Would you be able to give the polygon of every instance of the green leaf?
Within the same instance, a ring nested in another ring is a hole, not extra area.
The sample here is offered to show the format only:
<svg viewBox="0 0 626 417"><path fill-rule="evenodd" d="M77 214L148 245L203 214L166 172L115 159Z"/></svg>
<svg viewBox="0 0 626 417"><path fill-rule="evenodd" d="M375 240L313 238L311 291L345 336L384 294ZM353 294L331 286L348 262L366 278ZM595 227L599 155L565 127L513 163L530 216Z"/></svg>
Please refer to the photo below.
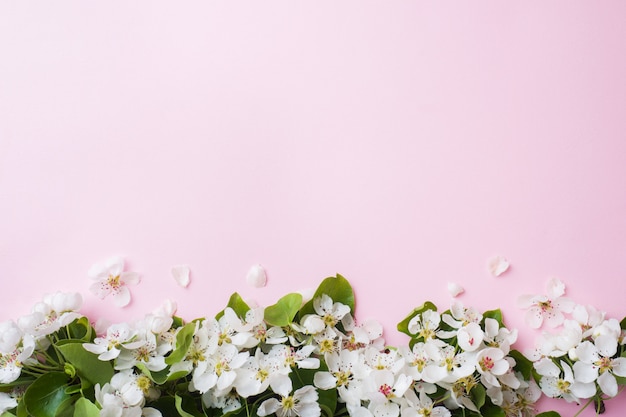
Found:
<svg viewBox="0 0 626 417"><path fill-rule="evenodd" d="M231 307L240 318L244 318L246 314L250 309L248 305L237 292L232 294L226 307ZM216 320L222 317L224 313L224 309L216 315Z"/></svg>
<svg viewBox="0 0 626 417"><path fill-rule="evenodd" d="M506 415L505 411L500 407L492 404L490 403L490 404L485 406L480 410L483 417L505 417Z"/></svg>
<svg viewBox="0 0 626 417"><path fill-rule="evenodd" d="M29 414L26 408L26 404L23 398L18 404L17 409L16 411L17 415L16 417L29 417Z"/></svg>
<svg viewBox="0 0 626 417"><path fill-rule="evenodd" d="M625 317L620 321L620 325L621 329L626 330L626 317Z"/></svg>
<svg viewBox="0 0 626 417"><path fill-rule="evenodd" d="M546 411L548 412L543 412L536 415L536 417L561 417L561 416L558 412L552 411Z"/></svg>
<svg viewBox="0 0 626 417"><path fill-rule="evenodd" d="M298 293L292 293L286 295L278 300L276 304L275 304L264 309L264 318L267 323L274 326L288 326L292 321L302 306L302 295Z"/></svg>
<svg viewBox="0 0 626 417"><path fill-rule="evenodd" d="M405 319L398 323L397 327L398 331L406 334L412 337L416 335L409 332L408 326L411 320L418 315L428 310L437 311L437 307L431 301L427 301L420 306L414 309Z"/></svg>
<svg viewBox="0 0 626 417"><path fill-rule="evenodd" d="M6 411L4 412L0 415L0 417L16 417L15 415L7 411Z"/></svg>
<svg viewBox="0 0 626 417"><path fill-rule="evenodd" d="M334 302L338 302L349 306L353 316L354 315L355 309L355 299L352 287L346 279L338 273L335 277L329 277L323 280L322 282L315 292L313 298L306 303L301 309L299 315L302 317L308 314L314 314L315 310L313 304L314 300L324 294L328 295Z"/></svg>
<svg viewBox="0 0 626 417"><path fill-rule="evenodd" d="M135 366L145 375L149 377L151 381L158 385L162 385L168 380L169 370L167 367L160 371L150 371L147 367L144 362L138 362Z"/></svg>
<svg viewBox="0 0 626 417"><path fill-rule="evenodd" d="M84 342L91 342L94 334L94 330L89 321L88 317L80 317L72 322L67 326L68 334L68 339L75 339L80 340Z"/></svg>
<svg viewBox="0 0 626 417"><path fill-rule="evenodd" d="M516 350L512 350L509 352L509 356L516 360L516 364L514 369L520 372L525 380L530 380L532 376L533 369L533 363L520 352Z"/></svg>
<svg viewBox="0 0 626 417"><path fill-rule="evenodd" d="M503 317L502 313L500 309L495 309L497 310L492 310L484 312L483 315L483 324L485 318L490 318L494 319L498 322L500 327L505 327L504 323L503 322Z"/></svg>
<svg viewBox="0 0 626 417"><path fill-rule="evenodd" d="M70 340L58 342L57 347L61 352L65 359L73 365L81 379L85 379L95 386L98 382L101 386L110 381L114 374L114 370L110 362L99 360L97 355L84 349L82 341Z"/></svg>
<svg viewBox="0 0 626 417"><path fill-rule="evenodd" d="M100 409L92 402L85 398L80 398L75 402L74 417L100 417Z"/></svg>
<svg viewBox="0 0 626 417"><path fill-rule="evenodd" d="M196 322L192 322L187 324L182 328L178 332L176 336L176 348L165 359L166 364L171 365L179 362L183 360L187 353L192 342L196 327Z"/></svg>
<svg viewBox="0 0 626 417"><path fill-rule="evenodd" d="M163 416L174 416L178 415L178 414L175 402L174 397L170 396L162 396L157 400L146 404L146 406L154 408L160 411Z"/></svg>
<svg viewBox="0 0 626 417"><path fill-rule="evenodd" d="M177 394L175 396L175 405L177 410L181 417L203 417L203 414L202 414L196 410L191 410L193 413L187 411L182 407L189 408L188 404L192 398L186 396L182 397Z"/></svg>
<svg viewBox="0 0 626 417"><path fill-rule="evenodd" d="M53 372L44 374L29 386L24 395L24 400L28 413L35 417L55 417L58 411L61 411L64 406L66 401L72 397L64 391L68 385L68 378L66 374L61 372Z"/></svg>
<svg viewBox="0 0 626 417"><path fill-rule="evenodd" d="M476 406L479 410L485 403L486 397L486 391L483 385L479 384L473 387L469 393L469 395L471 400Z"/></svg>

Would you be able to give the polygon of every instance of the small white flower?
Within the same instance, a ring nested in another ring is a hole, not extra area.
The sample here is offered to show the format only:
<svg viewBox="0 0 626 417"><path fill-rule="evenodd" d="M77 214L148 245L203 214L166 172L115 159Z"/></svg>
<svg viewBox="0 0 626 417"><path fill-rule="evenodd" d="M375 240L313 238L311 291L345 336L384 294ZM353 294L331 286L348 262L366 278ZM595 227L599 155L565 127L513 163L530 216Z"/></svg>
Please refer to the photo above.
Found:
<svg viewBox="0 0 626 417"><path fill-rule="evenodd" d="M157 344L156 334L142 329L139 340L140 345L132 348L124 347L115 362L115 369L119 370L126 369L131 369L141 362L148 369L153 372L157 372L166 368L165 355L170 351L170 346L165 344L161 345Z"/></svg>
<svg viewBox="0 0 626 417"><path fill-rule="evenodd" d="M265 270L262 265L256 264L251 267L248 272L246 276L246 281L249 286L257 288L265 287L267 282L267 275Z"/></svg>
<svg viewBox="0 0 626 417"><path fill-rule="evenodd" d="M375 370L388 370L394 373L398 372L404 367L405 359L396 349L388 349L381 351L373 347L367 347L364 352L365 362L366 365Z"/></svg>
<svg viewBox="0 0 626 417"><path fill-rule="evenodd" d="M338 302L334 302L328 295L324 294L320 297L314 299L313 304L316 313L320 316L327 327L333 327L347 315L350 313L350 307L344 304Z"/></svg>
<svg viewBox="0 0 626 417"><path fill-rule="evenodd" d="M565 286L559 279L553 278L548 282L547 289L547 295L524 295L518 298L518 303L521 308L527 308L526 319L527 324L532 328L536 329L541 327L544 322L550 327L554 328L563 323L564 319L564 312L571 313L575 305L572 301L562 296L565 292Z"/></svg>
<svg viewBox="0 0 626 417"><path fill-rule="evenodd" d="M432 361L424 368L423 377L424 381L431 383L447 382L451 383L463 378L468 377L474 373L476 365L476 352L463 352L457 354L454 347L447 344L441 345L433 341L426 343L425 347Z"/></svg>
<svg viewBox="0 0 626 417"><path fill-rule="evenodd" d="M418 314L409 321L408 325L408 329L411 334L423 339L423 341L427 341L430 339L434 339L438 334L441 321L441 316L437 311L431 310L427 310L419 314Z"/></svg>
<svg viewBox="0 0 626 417"><path fill-rule="evenodd" d="M190 269L188 265L178 265L172 267L170 272L172 276L178 285L184 288L188 287L190 280Z"/></svg>
<svg viewBox="0 0 626 417"><path fill-rule="evenodd" d="M574 378L574 374L570 366L563 361L560 361L561 369L547 357L533 364L535 368L542 377L540 381L541 390L548 396L552 398L562 398L569 402L574 402L579 403L581 399L591 398L596 392L596 388L594 383L586 383Z"/></svg>
<svg viewBox="0 0 626 417"><path fill-rule="evenodd" d="M477 364L476 369L481 375L481 379L489 385L492 386L499 387L500 385L498 378L506 373L509 369L509 364L504 357L505 355L503 351L497 348L487 348L480 351L477 356Z"/></svg>
<svg viewBox="0 0 626 417"><path fill-rule="evenodd" d="M602 392L608 396L613 397L617 395L618 388L615 376L626 377L626 358L612 358L617 352L617 339L607 335L597 337L594 343L587 341L583 341L575 350L579 360L573 366L575 377L582 382L593 382L597 380Z"/></svg>
<svg viewBox="0 0 626 417"><path fill-rule="evenodd" d="M402 408L401 415L404 417L450 417L451 415L449 410L442 406L434 406L432 399L426 395L424 391L419 391L419 399L415 392L409 389L405 394L407 402Z"/></svg>
<svg viewBox="0 0 626 417"><path fill-rule="evenodd" d="M94 343L84 343L83 346L89 352L99 355L98 358L103 361L108 361L117 358L121 352L121 348L133 349L142 345L144 341L136 341L137 332L132 330L127 323L120 323L118 324L113 324L108 328L105 336L95 338Z"/></svg>
<svg viewBox="0 0 626 417"><path fill-rule="evenodd" d="M102 409L100 415L105 416L136 417L134 416L156 417L160 415L159 411L151 408L142 409L147 399L154 400L158 398L160 394L154 387L150 379L144 375L137 375L133 370L125 370L114 375L110 382L101 387L99 383L95 387L95 396Z"/></svg>
<svg viewBox="0 0 626 417"><path fill-rule="evenodd" d="M124 271L124 260L120 257L114 257L103 262L93 265L88 274L91 279L95 281L89 288L98 298L103 299L108 295L112 295L115 303L119 307L123 307L129 304L131 299L130 292L126 285L129 284L136 284L140 282L139 274L128 271Z"/></svg>
<svg viewBox="0 0 626 417"><path fill-rule="evenodd" d="M257 411L257 414L262 417L275 413L278 417L293 417L297 416L304 417L320 417L321 411L318 401L318 394L314 386L308 385L301 388L292 393L291 392L292 387L290 382L277 389L276 393L280 396L280 400L276 398L271 398L262 402Z"/></svg>
<svg viewBox="0 0 626 417"><path fill-rule="evenodd" d="M22 333L18 327L12 321L2 323L0 327L0 331L6 332L6 338L2 340L0 352L0 383L4 384L8 384L18 379L21 374L22 366L30 361L35 349L35 341L32 335Z"/></svg>
<svg viewBox="0 0 626 417"><path fill-rule="evenodd" d="M366 381L365 395L370 401L368 408L375 417L394 417L399 416L401 400L405 393L413 383L412 379L408 376L404 374L393 375L394 373L386 369L384 370L376 370L372 372Z"/></svg>
<svg viewBox="0 0 626 417"><path fill-rule="evenodd" d="M204 360L206 361L199 362L193 374L192 381L194 389L203 393L214 387L220 390L229 390L233 385L237 376L236 370L245 364L249 356L249 351L239 353L237 347L231 344L224 343L217 348L214 354Z"/></svg>
<svg viewBox="0 0 626 417"><path fill-rule="evenodd" d="M274 355L265 355L261 349L257 349L255 355L248 358L237 374L237 377L234 384L238 394L245 398L262 393L270 386L274 388L288 379L290 368L281 363L280 359ZM278 346L274 346L272 350L278 348Z"/></svg>
<svg viewBox="0 0 626 417"><path fill-rule="evenodd" d="M318 369L320 365L320 360L317 358L309 356L317 349L314 345L306 345L299 348L292 347L284 345L273 346L269 354L278 359L281 365L287 369L295 368L296 367L302 369Z"/></svg>
<svg viewBox="0 0 626 417"><path fill-rule="evenodd" d="M18 325L24 332L32 335L40 339L45 336L50 334L69 324L76 319L82 316L78 311L82 305L82 296L77 293L63 293L59 292L46 295L41 302L36 303L33 307L31 314L18 318Z"/></svg>
<svg viewBox="0 0 626 417"><path fill-rule="evenodd" d="M485 318L485 333L484 342L487 346L500 348L505 354L508 354L510 350L510 346L517 340L517 329L509 330L508 328L500 326L497 320L490 318Z"/></svg>
<svg viewBox="0 0 626 417"><path fill-rule="evenodd" d="M431 363L431 359L426 348L426 344L422 342L418 342L413 345L412 350L407 345L398 347L400 352L405 359L405 368L404 372L408 375L415 381L419 381L423 379L422 374L427 365Z"/></svg>
<svg viewBox="0 0 626 417"><path fill-rule="evenodd" d="M457 336L457 340L458 344L464 351L471 352L477 350L481 345L483 341L484 337L484 333L482 329L479 324L471 322L473 323L469 323L458 330Z"/></svg>

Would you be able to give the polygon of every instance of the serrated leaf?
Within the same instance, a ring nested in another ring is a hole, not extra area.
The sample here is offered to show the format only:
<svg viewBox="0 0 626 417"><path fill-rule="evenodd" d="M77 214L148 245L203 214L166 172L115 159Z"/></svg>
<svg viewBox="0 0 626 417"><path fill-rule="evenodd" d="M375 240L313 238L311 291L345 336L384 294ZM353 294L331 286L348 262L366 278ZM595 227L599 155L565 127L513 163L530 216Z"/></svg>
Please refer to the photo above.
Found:
<svg viewBox="0 0 626 417"><path fill-rule="evenodd" d="M264 309L264 318L267 323L273 326L278 326L280 327L287 326L292 322L302 305L302 295L298 293L292 293L286 295L278 300L276 304L275 304Z"/></svg>
<svg viewBox="0 0 626 417"><path fill-rule="evenodd" d="M55 417L64 405L64 403L72 397L64 392L68 385L68 379L66 374L59 372L53 372L44 374L29 386L24 395L23 401L25 402L26 408L29 414L35 417Z"/></svg>
<svg viewBox="0 0 626 417"><path fill-rule="evenodd" d="M80 398L75 402L74 417L100 417L100 409L92 402L85 398Z"/></svg>
<svg viewBox="0 0 626 417"><path fill-rule="evenodd" d="M99 383L101 386L110 381L114 374L114 370L110 362L99 360L97 355L84 349L81 341L66 340L58 343L57 347L66 360L74 366L81 380L84 379L95 385Z"/></svg>

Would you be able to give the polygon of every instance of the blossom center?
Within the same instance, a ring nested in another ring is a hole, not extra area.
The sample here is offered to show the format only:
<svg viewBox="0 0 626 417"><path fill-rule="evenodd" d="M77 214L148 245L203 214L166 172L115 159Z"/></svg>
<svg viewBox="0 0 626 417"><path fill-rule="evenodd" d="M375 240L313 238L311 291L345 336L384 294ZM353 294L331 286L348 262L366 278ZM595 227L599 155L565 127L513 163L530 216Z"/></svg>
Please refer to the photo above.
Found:
<svg viewBox="0 0 626 417"><path fill-rule="evenodd" d="M419 332L419 336L423 338L424 340L433 339L435 335L435 332L431 329L427 327L423 327Z"/></svg>
<svg viewBox="0 0 626 417"><path fill-rule="evenodd" d="M107 282L108 286L115 290L119 289L121 286L121 281L119 273L118 275L109 275L107 279Z"/></svg>
<svg viewBox="0 0 626 417"><path fill-rule="evenodd" d="M321 354L322 353L329 353L334 351L335 345L333 340L331 339L323 339L319 344Z"/></svg>
<svg viewBox="0 0 626 417"><path fill-rule="evenodd" d="M296 406L296 401L293 396L286 396L288 397L283 397L281 401L281 405L284 411L289 415L292 413L290 413Z"/></svg>
<svg viewBox="0 0 626 417"><path fill-rule="evenodd" d="M218 337L218 345L220 345L220 347L223 343L227 343L230 344L232 341L228 332L221 332Z"/></svg>
<svg viewBox="0 0 626 417"><path fill-rule="evenodd" d="M265 369L259 369L257 373L256 378L262 382L266 380L269 376L269 372Z"/></svg>
<svg viewBox="0 0 626 417"><path fill-rule="evenodd" d="M387 384L384 384L379 387L379 392L381 392L387 399L395 397L393 388Z"/></svg>
<svg viewBox="0 0 626 417"><path fill-rule="evenodd" d="M348 371L340 371L334 374L337 380L337 386L347 386L351 378L351 373Z"/></svg>
<svg viewBox="0 0 626 417"><path fill-rule="evenodd" d="M136 383L138 387L144 394L145 395L147 395L152 385L151 381L147 376L143 375L142 375L137 378Z"/></svg>
<svg viewBox="0 0 626 417"><path fill-rule="evenodd" d="M337 321L337 320L334 316L330 314L326 314L323 318L324 323L329 327L333 327L336 325Z"/></svg>
<svg viewBox="0 0 626 417"><path fill-rule="evenodd" d="M599 373L601 374L612 369L612 367L611 358L603 357L597 361L593 363L599 368Z"/></svg>
<svg viewBox="0 0 626 417"><path fill-rule="evenodd" d="M481 369L485 372L487 372L491 370L494 366L494 362L492 358L485 356L480 362Z"/></svg>
<svg viewBox="0 0 626 417"><path fill-rule="evenodd" d="M548 301L540 301L537 303L539 308L544 312L551 311L553 308L551 300L546 300Z"/></svg>
<svg viewBox="0 0 626 417"><path fill-rule="evenodd" d="M556 382L556 386L560 393L569 393L570 391L570 382L560 379Z"/></svg>

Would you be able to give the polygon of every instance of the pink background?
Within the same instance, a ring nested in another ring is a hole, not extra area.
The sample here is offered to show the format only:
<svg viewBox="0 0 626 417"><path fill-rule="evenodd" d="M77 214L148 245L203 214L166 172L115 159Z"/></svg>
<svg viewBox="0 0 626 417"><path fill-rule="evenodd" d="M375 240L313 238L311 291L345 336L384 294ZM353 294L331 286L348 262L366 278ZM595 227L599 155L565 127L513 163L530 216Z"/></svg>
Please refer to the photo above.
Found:
<svg viewBox="0 0 626 417"><path fill-rule="evenodd" d="M520 328L520 348L531 344L535 334L523 325L523 312L514 305L519 294L543 292L549 276L561 277L575 301L597 305L618 318L625 316L624 296L626 269L626 137L626 3L622 1L505 2L335 1L298 2L290 1L172 2L153 1L61 2L0 2L0 275L2 286L1 320L24 315L43 294L59 290L83 292L86 314L118 321L139 318L169 297L179 302L179 315L189 319L216 314L235 291L266 306L288 292L316 287L322 278L340 272L352 282L357 296L357 318L381 320L391 345L407 342L394 328L415 306L430 299L445 310L450 301L445 282L454 281L467 288L461 302L483 309L502 307L508 325ZM134 303L122 310L89 294L87 272L92 264L116 254L126 256L128 268L142 273L142 283L132 288ZM246 271L254 263L264 264L269 276L268 286L257 290L245 284ZM510 258L512 268L498 279L487 273L486 260L496 253ZM171 265L189 263L193 282L186 290L177 286L169 274ZM608 403L607 417L621 415L624 398ZM570 416L577 408L547 401L541 409L557 408Z"/></svg>

